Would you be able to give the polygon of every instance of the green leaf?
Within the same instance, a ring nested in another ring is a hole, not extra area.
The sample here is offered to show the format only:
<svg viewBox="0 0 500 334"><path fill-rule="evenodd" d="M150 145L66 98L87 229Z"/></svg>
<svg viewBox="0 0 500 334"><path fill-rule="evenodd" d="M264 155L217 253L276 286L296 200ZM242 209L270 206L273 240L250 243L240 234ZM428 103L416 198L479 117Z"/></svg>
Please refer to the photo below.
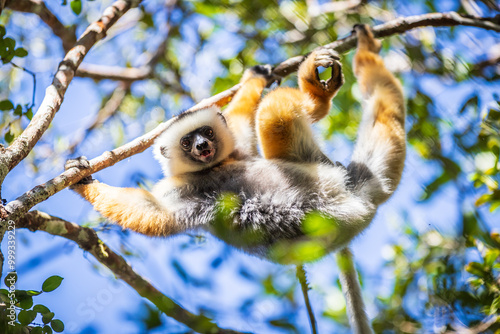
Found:
<svg viewBox="0 0 500 334"><path fill-rule="evenodd" d="M46 306L39 304L38 304L33 307L33 310L41 314L45 314L50 312L49 308L46 307Z"/></svg>
<svg viewBox="0 0 500 334"><path fill-rule="evenodd" d="M24 309L28 309L32 307L33 305L33 300L32 296L26 296L20 299L19 306Z"/></svg>
<svg viewBox="0 0 500 334"><path fill-rule="evenodd" d="M4 26L0 25L0 38L2 38L6 35L6 31Z"/></svg>
<svg viewBox="0 0 500 334"><path fill-rule="evenodd" d="M14 138L14 134L12 134L9 130L4 136L4 138L7 143L11 143L12 142Z"/></svg>
<svg viewBox="0 0 500 334"><path fill-rule="evenodd" d="M17 282L18 276L17 277L17 272L9 272L6 276L4 280L5 285L8 287L9 287Z"/></svg>
<svg viewBox="0 0 500 334"><path fill-rule="evenodd" d="M500 295L493 300L493 301L490 308L490 315L497 314L498 309L500 308Z"/></svg>
<svg viewBox="0 0 500 334"><path fill-rule="evenodd" d="M63 279L62 277L55 275L50 277L45 280L42 286L42 291L46 292L50 292L54 290L59 287Z"/></svg>
<svg viewBox="0 0 500 334"><path fill-rule="evenodd" d="M49 325L45 325L43 328L43 333L50 334L54 333L53 332L52 329Z"/></svg>
<svg viewBox="0 0 500 334"><path fill-rule="evenodd" d="M64 330L64 325L62 321L57 319L51 321L51 325L52 329L56 332L63 332Z"/></svg>
<svg viewBox="0 0 500 334"><path fill-rule="evenodd" d="M465 266L466 271L474 275L479 277L483 277L485 276L485 272L483 267L482 264L481 264L477 262L470 262L469 264Z"/></svg>
<svg viewBox="0 0 500 334"><path fill-rule="evenodd" d="M13 109L14 107L13 103L9 100L2 100L4 101L0 101L0 110L5 111Z"/></svg>
<svg viewBox="0 0 500 334"><path fill-rule="evenodd" d="M496 249L492 249L487 251L485 256L484 259L485 264L489 267L492 267L496 261L500 258L500 250Z"/></svg>
<svg viewBox="0 0 500 334"><path fill-rule="evenodd" d="M33 311L21 310L18 315L18 319L21 324L26 326L33 322L36 317L37 313Z"/></svg>
<svg viewBox="0 0 500 334"><path fill-rule="evenodd" d="M30 120L32 120L33 116L33 112L32 108L30 108L26 111L25 116Z"/></svg>
<svg viewBox="0 0 500 334"><path fill-rule="evenodd" d="M70 6L73 12L77 15L79 15L81 12L82 8L82 4L81 0L72 0L70 4Z"/></svg>
<svg viewBox="0 0 500 334"><path fill-rule="evenodd" d="M22 106L18 104L15 108L14 113L14 115L19 116L23 115L22 114Z"/></svg>
<svg viewBox="0 0 500 334"><path fill-rule="evenodd" d="M21 57L19 58L25 57L29 54L28 53L24 48L20 47L20 48L15 49L14 53L16 57Z"/></svg>
<svg viewBox="0 0 500 334"><path fill-rule="evenodd" d="M6 38L1 41L0 55L2 58L2 62L5 64L11 61L15 54L14 55L15 44L15 40L9 37L10 38Z"/></svg>
<svg viewBox="0 0 500 334"><path fill-rule="evenodd" d="M42 320L44 324L47 324L52 321L53 318L55 314L53 312L49 312L42 315Z"/></svg>
<svg viewBox="0 0 500 334"><path fill-rule="evenodd" d="M31 290L27 290L26 293L30 296L36 296L41 294L42 293L41 291Z"/></svg>
<svg viewBox="0 0 500 334"><path fill-rule="evenodd" d="M33 329L32 327L30 334L42 334L43 332L43 331L42 327L34 327Z"/></svg>

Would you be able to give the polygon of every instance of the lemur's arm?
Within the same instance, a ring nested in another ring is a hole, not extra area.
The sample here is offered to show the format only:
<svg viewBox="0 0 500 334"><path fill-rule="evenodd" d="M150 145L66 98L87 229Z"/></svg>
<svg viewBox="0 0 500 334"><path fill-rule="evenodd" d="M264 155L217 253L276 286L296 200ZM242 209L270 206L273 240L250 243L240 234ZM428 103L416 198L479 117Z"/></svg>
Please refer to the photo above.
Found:
<svg viewBox="0 0 500 334"><path fill-rule="evenodd" d="M240 82L242 86L235 95L232 100L224 111L228 125L236 140L236 147L241 153L254 156L258 154L257 149L256 137L254 125L255 123L255 113L263 91L267 84L269 76L272 74L272 68L268 65L263 66L255 66L246 70Z"/></svg>
<svg viewBox="0 0 500 334"><path fill-rule="evenodd" d="M338 56L334 51L326 49L317 49L310 54L299 67L298 78L300 89L292 88L279 88L272 91L264 97L258 108L256 125L263 156L268 159L281 159L296 162L324 162L328 160L321 151L315 140L310 128L311 122L317 121L328 114L331 105L331 101L344 82L340 64L338 60ZM318 66L331 67L332 74L330 79L324 81L319 78L317 71Z"/></svg>
<svg viewBox="0 0 500 334"><path fill-rule="evenodd" d="M402 89L400 83L385 67L382 59L378 54L380 47L380 41L374 39L372 32L367 26L359 25L354 28L358 38L358 46L353 62L354 72L358 80L361 91L365 98L365 102L363 118L359 128L357 141L351 163L348 167L353 189L359 195L368 199L377 206L387 200L396 188L400 181L404 165L406 144L404 124L405 124L405 106Z"/></svg>
<svg viewBox="0 0 500 334"><path fill-rule="evenodd" d="M178 232L179 226L175 224L172 216L165 208L161 206L153 195L149 192L145 190L132 188L122 188L110 186L88 177L71 187L75 191L92 204L97 211L107 218L115 222L125 228L131 229L139 233L154 236L165 236ZM66 161L65 170L73 167L88 168L89 164L85 157Z"/></svg>
<svg viewBox="0 0 500 334"><path fill-rule="evenodd" d="M335 51L327 49L320 49L313 52L300 66L298 72L298 82L301 93L305 94L310 101L305 103L310 120L315 122L326 116L330 112L332 98L335 96L343 84L344 80L340 65L337 61L340 59L338 55ZM325 81L319 79L318 67L331 68L331 78ZM302 102L306 99L304 97L298 100Z"/></svg>

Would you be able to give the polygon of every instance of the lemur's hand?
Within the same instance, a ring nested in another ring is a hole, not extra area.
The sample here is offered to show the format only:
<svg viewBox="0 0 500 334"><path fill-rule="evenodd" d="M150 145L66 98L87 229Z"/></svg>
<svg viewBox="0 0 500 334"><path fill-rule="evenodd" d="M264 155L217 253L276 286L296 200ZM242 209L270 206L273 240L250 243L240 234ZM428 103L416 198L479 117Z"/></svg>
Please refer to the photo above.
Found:
<svg viewBox="0 0 500 334"><path fill-rule="evenodd" d="M268 64L264 65L257 65L250 68L246 70L243 76L242 81L243 82L252 78L260 77L265 79L267 83L266 87L270 87L273 83L277 82L278 86L281 82L281 78L273 73L273 67Z"/></svg>
<svg viewBox="0 0 500 334"><path fill-rule="evenodd" d="M339 61L340 58L337 52L330 49L322 48L315 51L310 55L314 57L314 64L315 68L316 79L321 85L325 91L333 92L340 88L344 82L344 77L343 77L341 64ZM319 66L332 69L331 77L326 81L319 78L318 68Z"/></svg>
<svg viewBox="0 0 500 334"><path fill-rule="evenodd" d="M365 24L357 24L353 26L353 31L356 35L358 39L358 49L366 49L376 54L378 54L381 48L381 44L380 40L375 39L373 33L371 29L372 28Z"/></svg>
<svg viewBox="0 0 500 334"><path fill-rule="evenodd" d="M67 170L74 167L81 169L86 169L90 168L90 164L86 157L82 156L75 159L70 159L66 161L65 166L65 170ZM88 176L83 178L78 182L70 187L71 188L72 188L77 185L88 184L93 183L94 181L91 175Z"/></svg>

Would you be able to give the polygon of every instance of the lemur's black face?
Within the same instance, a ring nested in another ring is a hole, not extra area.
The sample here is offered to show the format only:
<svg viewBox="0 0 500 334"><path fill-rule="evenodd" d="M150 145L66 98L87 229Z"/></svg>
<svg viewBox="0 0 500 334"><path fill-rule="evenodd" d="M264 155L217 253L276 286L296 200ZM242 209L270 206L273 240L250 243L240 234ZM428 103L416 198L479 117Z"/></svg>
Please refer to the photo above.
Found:
<svg viewBox="0 0 500 334"><path fill-rule="evenodd" d="M182 137L180 141L180 145L183 151L191 158L195 161L205 163L210 163L214 159L216 152L217 147L215 139L215 133L213 129L209 126L203 126L189 133Z"/></svg>

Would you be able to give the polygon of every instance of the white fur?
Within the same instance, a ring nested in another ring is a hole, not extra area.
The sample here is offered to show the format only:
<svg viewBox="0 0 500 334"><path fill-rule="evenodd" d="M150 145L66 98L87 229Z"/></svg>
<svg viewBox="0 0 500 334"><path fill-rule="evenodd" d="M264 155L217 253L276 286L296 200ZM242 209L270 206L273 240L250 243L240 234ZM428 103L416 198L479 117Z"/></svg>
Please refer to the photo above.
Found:
<svg viewBox="0 0 500 334"><path fill-rule="evenodd" d="M212 167L226 158L234 151L235 143L233 136L222 117L219 108L213 106L207 108L192 112L177 119L170 125L156 141L153 151L155 158L159 161L166 176L173 176L185 173L198 171ZM183 136L203 126L209 126L214 129L216 140L218 139L217 150L213 161L208 164L198 164L186 158L185 154L180 147L180 141ZM162 148L166 149L166 156L163 155Z"/></svg>

